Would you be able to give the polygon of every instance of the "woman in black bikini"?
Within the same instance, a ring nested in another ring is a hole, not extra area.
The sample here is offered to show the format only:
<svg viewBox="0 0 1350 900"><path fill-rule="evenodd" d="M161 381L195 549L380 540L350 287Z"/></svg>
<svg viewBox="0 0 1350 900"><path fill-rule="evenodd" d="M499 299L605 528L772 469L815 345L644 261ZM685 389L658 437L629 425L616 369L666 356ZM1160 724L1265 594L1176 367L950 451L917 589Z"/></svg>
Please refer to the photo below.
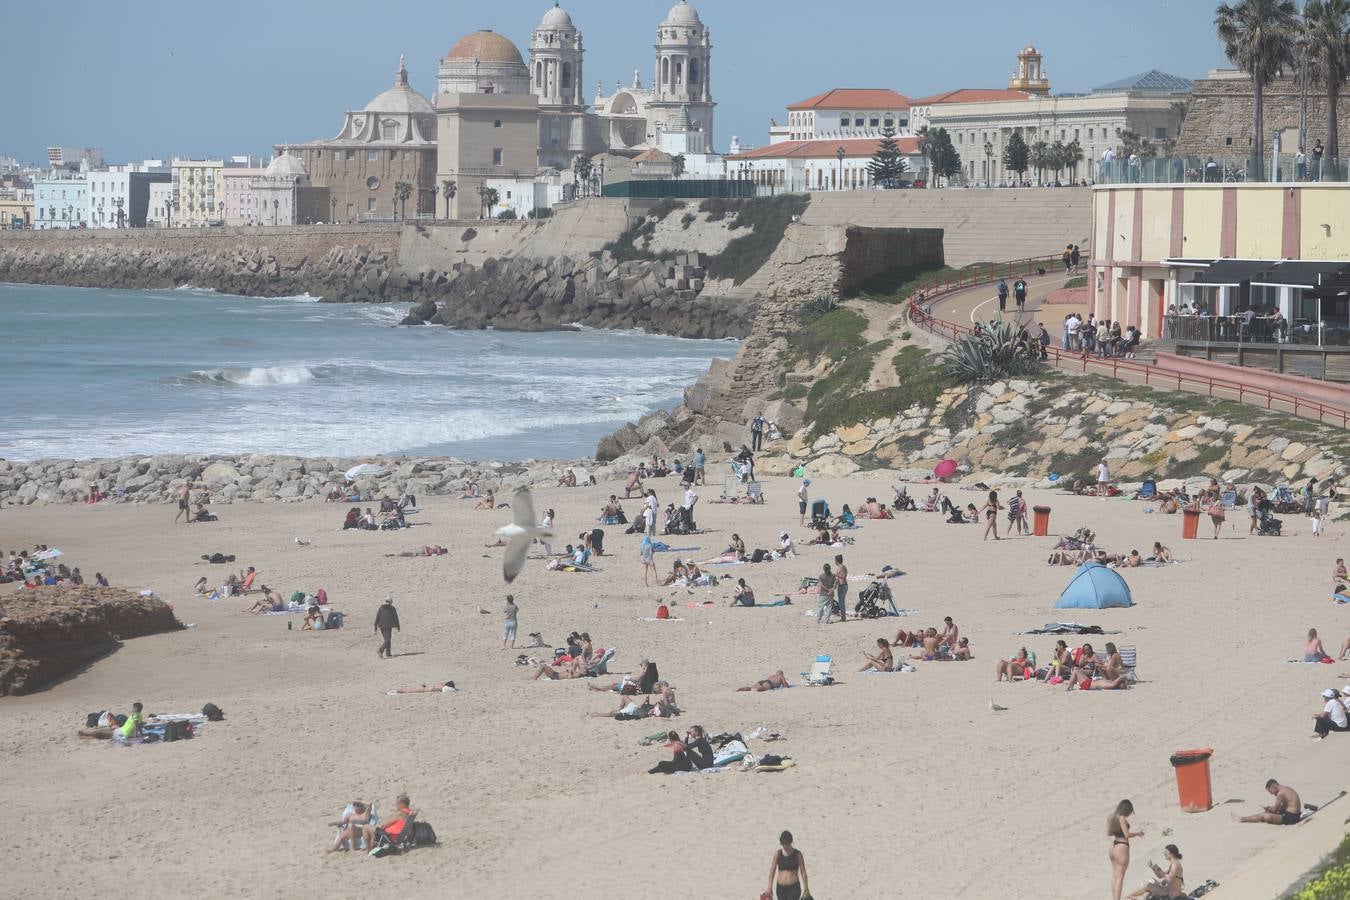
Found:
<svg viewBox="0 0 1350 900"><path fill-rule="evenodd" d="M988 495L988 499L983 509L987 524L983 539L987 540L991 532L995 540L1000 540L997 528L997 522L998 512L1004 508L999 502L997 492L991 490Z"/></svg>
<svg viewBox="0 0 1350 900"><path fill-rule="evenodd" d="M1113 868L1112 885L1112 900L1121 900L1125 877L1130 861L1130 838L1144 836L1143 831L1131 831L1127 816L1133 815L1134 811L1131 801L1127 799L1119 802L1113 813L1109 816L1107 825L1108 835L1112 840L1109 856Z"/></svg>
<svg viewBox="0 0 1350 900"><path fill-rule="evenodd" d="M761 895L761 900L802 900L810 897L806 866L803 854L793 847L793 835L785 830L780 836L780 849L774 853L769 880L769 889Z"/></svg>

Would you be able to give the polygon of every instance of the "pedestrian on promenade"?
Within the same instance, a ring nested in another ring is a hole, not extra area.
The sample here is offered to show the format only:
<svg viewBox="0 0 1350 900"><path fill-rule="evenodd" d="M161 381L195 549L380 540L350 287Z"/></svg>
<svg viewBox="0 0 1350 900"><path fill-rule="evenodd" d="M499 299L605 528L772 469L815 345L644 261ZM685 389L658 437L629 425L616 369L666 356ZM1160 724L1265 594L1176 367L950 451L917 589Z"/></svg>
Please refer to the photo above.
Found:
<svg viewBox="0 0 1350 900"><path fill-rule="evenodd" d="M1009 293L1009 288L1006 279L1000 279L998 284L997 291L1000 313L1006 311L1006 304Z"/></svg>
<svg viewBox="0 0 1350 900"><path fill-rule="evenodd" d="M1027 286L1025 280L1019 277L1014 283L1013 288L1017 308L1019 312L1023 309L1027 295Z"/></svg>

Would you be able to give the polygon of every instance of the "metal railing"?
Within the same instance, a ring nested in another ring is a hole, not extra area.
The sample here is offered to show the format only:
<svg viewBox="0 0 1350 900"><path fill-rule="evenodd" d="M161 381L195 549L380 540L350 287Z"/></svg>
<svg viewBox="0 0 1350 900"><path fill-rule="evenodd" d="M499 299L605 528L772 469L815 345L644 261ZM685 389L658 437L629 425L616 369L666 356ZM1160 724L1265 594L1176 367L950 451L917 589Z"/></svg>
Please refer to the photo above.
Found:
<svg viewBox="0 0 1350 900"><path fill-rule="evenodd" d="M1327 158L1317 161L1307 156L1300 162L1293 154L1284 153L1277 157L1262 157L1259 179L1254 157L1233 155L1220 156L1178 155L1131 159L1118 157L1111 161L1100 161L1088 166L1088 171L1095 171L1097 184L1184 184L1223 183L1227 184L1275 182L1290 183L1345 182L1350 179L1350 160Z"/></svg>
<svg viewBox="0 0 1350 900"><path fill-rule="evenodd" d="M1181 390L1285 412L1326 424L1350 429L1350 409L1308 399L1295 394L1247 385L1239 381L1209 376L1199 376L1118 357L1098 357L1079 351L1069 351L1053 346L1046 347L1046 362L1060 370L1106 375L1120 381L1130 381L1130 376L1147 386ZM1027 275L1063 271L1062 261L1056 257L1039 257L986 267L987 277L963 276L937 283L912 297L909 306L909 319L916 326L950 342L974 331L973 327L937 318L932 311L933 306L958 292L1016 274Z"/></svg>
<svg viewBox="0 0 1350 900"><path fill-rule="evenodd" d="M1345 346L1350 343L1350 326L1333 322L1296 322L1291 326L1288 320L1275 320L1261 315L1245 323L1241 316L1190 316L1168 315L1163 319L1163 338L1168 340L1199 341L1221 343L1287 343L1299 345L1334 346Z"/></svg>

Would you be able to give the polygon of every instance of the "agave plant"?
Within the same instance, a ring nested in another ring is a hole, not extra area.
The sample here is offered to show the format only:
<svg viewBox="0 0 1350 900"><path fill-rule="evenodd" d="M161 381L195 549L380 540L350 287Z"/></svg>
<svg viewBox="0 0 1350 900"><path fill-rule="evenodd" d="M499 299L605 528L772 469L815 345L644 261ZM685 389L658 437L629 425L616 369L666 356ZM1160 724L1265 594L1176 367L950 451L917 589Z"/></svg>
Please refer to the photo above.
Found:
<svg viewBox="0 0 1350 900"><path fill-rule="evenodd" d="M1021 338L1019 329L1011 321L999 321L982 330L964 336L951 344L944 353L943 360L944 369L949 376L961 383L986 383L1031 374L1040 366L1038 360L1028 352Z"/></svg>

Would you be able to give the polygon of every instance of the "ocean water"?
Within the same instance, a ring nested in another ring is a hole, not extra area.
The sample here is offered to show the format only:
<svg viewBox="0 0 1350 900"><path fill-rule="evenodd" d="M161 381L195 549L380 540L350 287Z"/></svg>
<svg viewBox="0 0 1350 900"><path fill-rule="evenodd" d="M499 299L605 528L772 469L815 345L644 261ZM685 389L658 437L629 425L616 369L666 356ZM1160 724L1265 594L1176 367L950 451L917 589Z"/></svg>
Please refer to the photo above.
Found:
<svg viewBox="0 0 1350 900"><path fill-rule="evenodd" d="M0 457L9 459L110 457L162 453L280 453L302 455L443 454L475 459L575 458L592 454L599 436L648 412L678 404L684 387L706 371L712 359L732 356L737 344L598 330L532 333L458 331L438 326L399 327L407 304L364 305L322 304L309 297L249 299L202 290L124 291L0 283L0 308L9 338L0 359Z"/></svg>

